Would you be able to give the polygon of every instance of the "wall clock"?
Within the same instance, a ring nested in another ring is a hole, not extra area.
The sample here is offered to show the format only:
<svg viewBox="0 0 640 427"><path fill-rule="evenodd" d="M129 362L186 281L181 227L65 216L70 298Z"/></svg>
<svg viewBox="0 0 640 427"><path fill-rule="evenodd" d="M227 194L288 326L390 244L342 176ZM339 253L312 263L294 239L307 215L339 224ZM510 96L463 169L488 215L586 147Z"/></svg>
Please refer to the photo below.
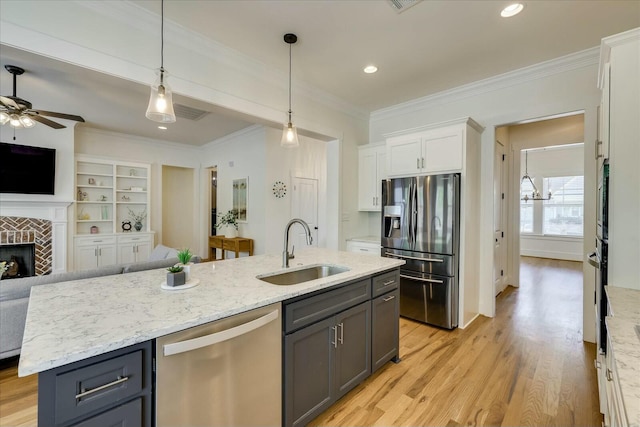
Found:
<svg viewBox="0 0 640 427"><path fill-rule="evenodd" d="M283 198L286 194L287 189L286 188L286 184L280 181L276 181L273 186L273 194L274 194L276 198Z"/></svg>
<svg viewBox="0 0 640 427"><path fill-rule="evenodd" d="M122 230L125 232L130 231L132 226L130 221L123 221L122 224Z"/></svg>

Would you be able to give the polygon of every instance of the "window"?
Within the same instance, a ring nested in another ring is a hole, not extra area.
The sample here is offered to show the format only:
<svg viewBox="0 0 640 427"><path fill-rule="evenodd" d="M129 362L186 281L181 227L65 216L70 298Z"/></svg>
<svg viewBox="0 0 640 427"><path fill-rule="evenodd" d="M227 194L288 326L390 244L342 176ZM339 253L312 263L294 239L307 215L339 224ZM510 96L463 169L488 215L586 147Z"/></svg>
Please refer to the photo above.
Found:
<svg viewBox="0 0 640 427"><path fill-rule="evenodd" d="M552 193L552 198L544 202L542 224L542 228L543 234L583 237L584 197L584 181L583 176L570 176L568 177L550 177L545 180L546 185L545 192L550 189Z"/></svg>
<svg viewBox="0 0 640 427"><path fill-rule="evenodd" d="M552 196L550 200L538 201L527 201L521 200L520 209L520 233L525 234L583 237L584 199L584 176L567 176L565 177L533 177L534 181L537 187L542 189L541 193L546 196L550 189ZM526 180L521 183L521 194L531 194L533 190L531 183Z"/></svg>

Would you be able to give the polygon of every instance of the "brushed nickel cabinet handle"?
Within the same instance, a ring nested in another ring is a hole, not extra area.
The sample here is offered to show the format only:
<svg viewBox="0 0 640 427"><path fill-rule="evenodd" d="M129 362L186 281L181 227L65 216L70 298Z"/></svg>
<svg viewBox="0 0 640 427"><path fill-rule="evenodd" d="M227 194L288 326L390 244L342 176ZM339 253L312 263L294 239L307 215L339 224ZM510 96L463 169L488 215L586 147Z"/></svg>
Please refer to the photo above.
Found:
<svg viewBox="0 0 640 427"><path fill-rule="evenodd" d="M117 379L107 384L88 390L82 389L80 393L75 396L76 399L80 399L87 396L110 387L123 383L129 380L128 376L123 377L118 375Z"/></svg>
<svg viewBox="0 0 640 427"><path fill-rule="evenodd" d="M416 166L418 170L420 167L420 158L415 159L417 160L417 164Z"/></svg>
<svg viewBox="0 0 640 427"><path fill-rule="evenodd" d="M343 344L344 338L344 327L343 323L339 323L338 326L340 329L340 335L338 339L338 342L341 344Z"/></svg>
<svg viewBox="0 0 640 427"><path fill-rule="evenodd" d="M383 298L383 302L387 302L393 300L395 297L395 295L390 295L392 296L389 296L385 298Z"/></svg>
<svg viewBox="0 0 640 427"><path fill-rule="evenodd" d="M383 286L388 286L394 283L395 283L395 279L388 281L383 283Z"/></svg>
<svg viewBox="0 0 640 427"><path fill-rule="evenodd" d="M330 343L335 347L333 348L337 348L337 326L334 326L330 328L333 330L334 334L334 340Z"/></svg>
<svg viewBox="0 0 640 427"><path fill-rule="evenodd" d="M613 377L612 372L611 370L607 368L606 373L607 382L608 381L613 381Z"/></svg>

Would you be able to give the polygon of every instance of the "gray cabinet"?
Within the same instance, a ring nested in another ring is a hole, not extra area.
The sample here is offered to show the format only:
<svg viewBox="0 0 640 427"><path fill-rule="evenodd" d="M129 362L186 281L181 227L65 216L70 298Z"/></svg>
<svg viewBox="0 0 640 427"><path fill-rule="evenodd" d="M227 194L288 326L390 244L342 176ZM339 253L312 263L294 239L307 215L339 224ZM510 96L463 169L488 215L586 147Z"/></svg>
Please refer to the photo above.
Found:
<svg viewBox="0 0 640 427"><path fill-rule="evenodd" d="M300 426L305 425L334 402L370 375L370 302L366 301L358 305L322 321L313 324L285 337L285 426Z"/></svg>
<svg viewBox="0 0 640 427"><path fill-rule="evenodd" d="M38 410L38 425L55 427L114 425L151 426L152 364L152 352L151 341L139 344L43 372L39 375Z"/></svg>
<svg viewBox="0 0 640 427"><path fill-rule="evenodd" d="M332 289L293 299L285 302L283 371L284 375L284 426L304 426L372 373L372 368L377 369L390 360L398 361L399 293L399 270L395 269Z"/></svg>
<svg viewBox="0 0 640 427"><path fill-rule="evenodd" d="M399 347L399 290L396 286L396 289L372 300L372 372L376 371L386 363L391 360L398 361Z"/></svg>

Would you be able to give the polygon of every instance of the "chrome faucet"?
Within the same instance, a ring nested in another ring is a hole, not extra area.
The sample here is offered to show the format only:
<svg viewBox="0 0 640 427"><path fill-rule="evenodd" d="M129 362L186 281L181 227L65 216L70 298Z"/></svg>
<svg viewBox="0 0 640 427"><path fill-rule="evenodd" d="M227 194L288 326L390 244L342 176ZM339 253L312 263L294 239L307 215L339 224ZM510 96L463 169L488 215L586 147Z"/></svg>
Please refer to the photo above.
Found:
<svg viewBox="0 0 640 427"><path fill-rule="evenodd" d="M298 218L294 218L289 221L285 228L284 241L284 248L282 256L283 260L283 268L289 268L289 260L294 258L295 245L293 246L291 254L288 251L289 230L294 223L299 223L305 230L307 234L307 241L308 245L311 245L313 241L310 228L306 222Z"/></svg>

